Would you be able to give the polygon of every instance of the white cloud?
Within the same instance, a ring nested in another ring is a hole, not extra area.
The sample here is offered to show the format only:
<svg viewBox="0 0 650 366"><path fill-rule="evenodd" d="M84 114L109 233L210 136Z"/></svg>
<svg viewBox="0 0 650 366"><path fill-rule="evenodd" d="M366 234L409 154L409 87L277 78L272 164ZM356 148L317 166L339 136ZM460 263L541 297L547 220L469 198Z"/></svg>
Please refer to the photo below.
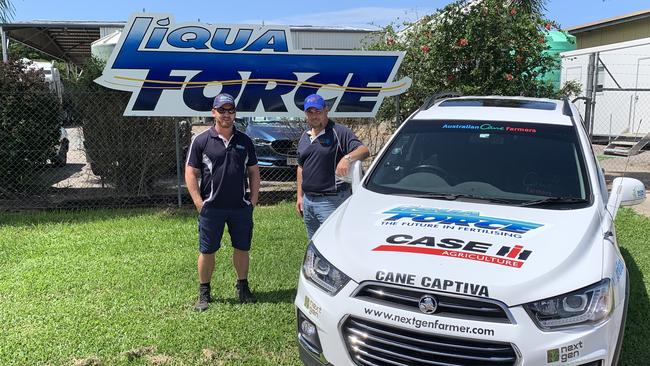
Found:
<svg viewBox="0 0 650 366"><path fill-rule="evenodd" d="M426 9L422 8L414 9L397 8L375 7L358 7L338 11L304 14L271 19L252 19L240 21L241 23L258 24L306 25L321 26L342 26L368 28L378 28L394 22L397 26L406 21L414 21L424 15L433 13L436 9Z"/></svg>

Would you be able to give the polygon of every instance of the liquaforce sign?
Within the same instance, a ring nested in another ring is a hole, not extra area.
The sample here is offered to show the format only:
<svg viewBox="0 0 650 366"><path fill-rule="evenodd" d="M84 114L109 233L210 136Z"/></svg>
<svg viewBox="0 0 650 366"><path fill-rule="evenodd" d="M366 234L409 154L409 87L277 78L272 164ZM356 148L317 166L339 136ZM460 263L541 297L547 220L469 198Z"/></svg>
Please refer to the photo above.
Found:
<svg viewBox="0 0 650 366"><path fill-rule="evenodd" d="M209 116L214 96L222 91L236 97L238 116L273 116L280 117L303 116L302 106L305 96L318 92L331 104L331 117L373 117L385 97L404 93L412 83L409 78L393 81L405 53L399 52L342 51L294 51L289 26L231 25L211 25L196 23L173 24L173 17L167 14L138 14L131 17L100 78L94 81L108 88L132 92L132 96L124 114L138 116Z"/></svg>
<svg viewBox="0 0 650 366"><path fill-rule="evenodd" d="M377 224L386 227L398 226L407 227L428 228L444 230L460 231L516 238L521 238L532 230L538 229L544 226L543 224L522 221L505 218L483 216L479 211L466 211L414 206L398 206L381 212L382 215L391 215L381 219Z"/></svg>

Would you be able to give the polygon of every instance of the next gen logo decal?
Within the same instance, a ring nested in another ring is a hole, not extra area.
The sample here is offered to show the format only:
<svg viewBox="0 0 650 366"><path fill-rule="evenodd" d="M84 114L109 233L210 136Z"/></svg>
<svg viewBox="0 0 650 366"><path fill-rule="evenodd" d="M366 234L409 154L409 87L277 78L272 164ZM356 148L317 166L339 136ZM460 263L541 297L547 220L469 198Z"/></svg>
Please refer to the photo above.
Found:
<svg viewBox="0 0 650 366"><path fill-rule="evenodd" d="M487 263L517 268L521 268L532 253L532 250L525 249L520 245L508 246L502 245L500 246L489 243L474 241L466 242L460 239L446 238L437 240L433 237L426 236L415 239L410 235L403 234L391 235L386 240L387 244L378 245L373 251L415 253L450 257Z"/></svg>
<svg viewBox="0 0 650 366"><path fill-rule="evenodd" d="M565 363L570 362L575 359L579 357L581 352L583 349L583 341L578 341L578 342L571 344L566 345L559 348L547 350L547 363L554 363L558 362Z"/></svg>
<svg viewBox="0 0 650 366"><path fill-rule="evenodd" d="M100 78L94 81L108 88L131 92L132 96L124 114L136 116L210 116L213 97L222 92L232 94L236 99L238 116L303 117L302 104L306 96L317 92L329 101L331 117L374 117L385 97L401 94L411 86L411 78L393 81L405 53L378 51L312 51L294 50L290 27L285 26L239 25L212 25L197 23L174 24L173 17L167 14L147 14L137 13L130 18Z"/></svg>
<svg viewBox="0 0 650 366"><path fill-rule="evenodd" d="M379 226L398 226L431 228L473 232L507 237L520 238L527 233L533 230L543 227L544 225L536 223L491 217L483 216L478 211L467 211L443 209L414 206L400 206L382 212L382 214L392 215L381 220Z"/></svg>

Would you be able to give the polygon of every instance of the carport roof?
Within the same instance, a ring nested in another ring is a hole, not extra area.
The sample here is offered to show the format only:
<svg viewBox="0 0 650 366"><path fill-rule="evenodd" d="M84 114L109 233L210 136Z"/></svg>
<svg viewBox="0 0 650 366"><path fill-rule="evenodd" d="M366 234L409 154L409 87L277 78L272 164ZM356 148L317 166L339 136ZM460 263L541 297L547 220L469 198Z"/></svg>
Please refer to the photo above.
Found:
<svg viewBox="0 0 650 366"><path fill-rule="evenodd" d="M101 38L100 28L124 27L127 22L81 21L29 21L25 22L0 24L0 26L10 39L36 49L55 58L80 65L91 56L91 43Z"/></svg>
<svg viewBox="0 0 650 366"><path fill-rule="evenodd" d="M650 17L650 9L646 9L635 12L609 18L603 19L588 23L571 27L566 30L573 35L607 27L615 25L629 22Z"/></svg>

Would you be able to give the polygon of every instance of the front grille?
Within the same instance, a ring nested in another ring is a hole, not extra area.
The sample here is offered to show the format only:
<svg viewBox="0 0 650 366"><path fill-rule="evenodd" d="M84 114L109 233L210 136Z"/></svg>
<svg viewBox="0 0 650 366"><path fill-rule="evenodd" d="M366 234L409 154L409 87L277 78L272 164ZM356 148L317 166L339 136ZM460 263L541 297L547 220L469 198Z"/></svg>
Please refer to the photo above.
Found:
<svg viewBox="0 0 650 366"><path fill-rule="evenodd" d="M297 145L298 141L290 140L276 140L271 143L272 149L276 152L281 155L292 157L297 157Z"/></svg>
<svg viewBox="0 0 650 366"><path fill-rule="evenodd" d="M356 292L354 296L363 300L403 309L420 313L419 304L420 299L425 295L431 295L437 299L438 305L435 315L440 316L453 317L466 319L502 323L512 323L504 306L496 302L472 298L462 297L426 291L420 289L374 283L370 283L363 286Z"/></svg>
<svg viewBox="0 0 650 366"><path fill-rule="evenodd" d="M417 366L424 365L447 366L498 366L515 365L517 361L517 355L512 345L508 343L493 342L455 338L406 330L356 318L350 317L342 324L342 333L350 356L356 365L363 366Z"/></svg>

